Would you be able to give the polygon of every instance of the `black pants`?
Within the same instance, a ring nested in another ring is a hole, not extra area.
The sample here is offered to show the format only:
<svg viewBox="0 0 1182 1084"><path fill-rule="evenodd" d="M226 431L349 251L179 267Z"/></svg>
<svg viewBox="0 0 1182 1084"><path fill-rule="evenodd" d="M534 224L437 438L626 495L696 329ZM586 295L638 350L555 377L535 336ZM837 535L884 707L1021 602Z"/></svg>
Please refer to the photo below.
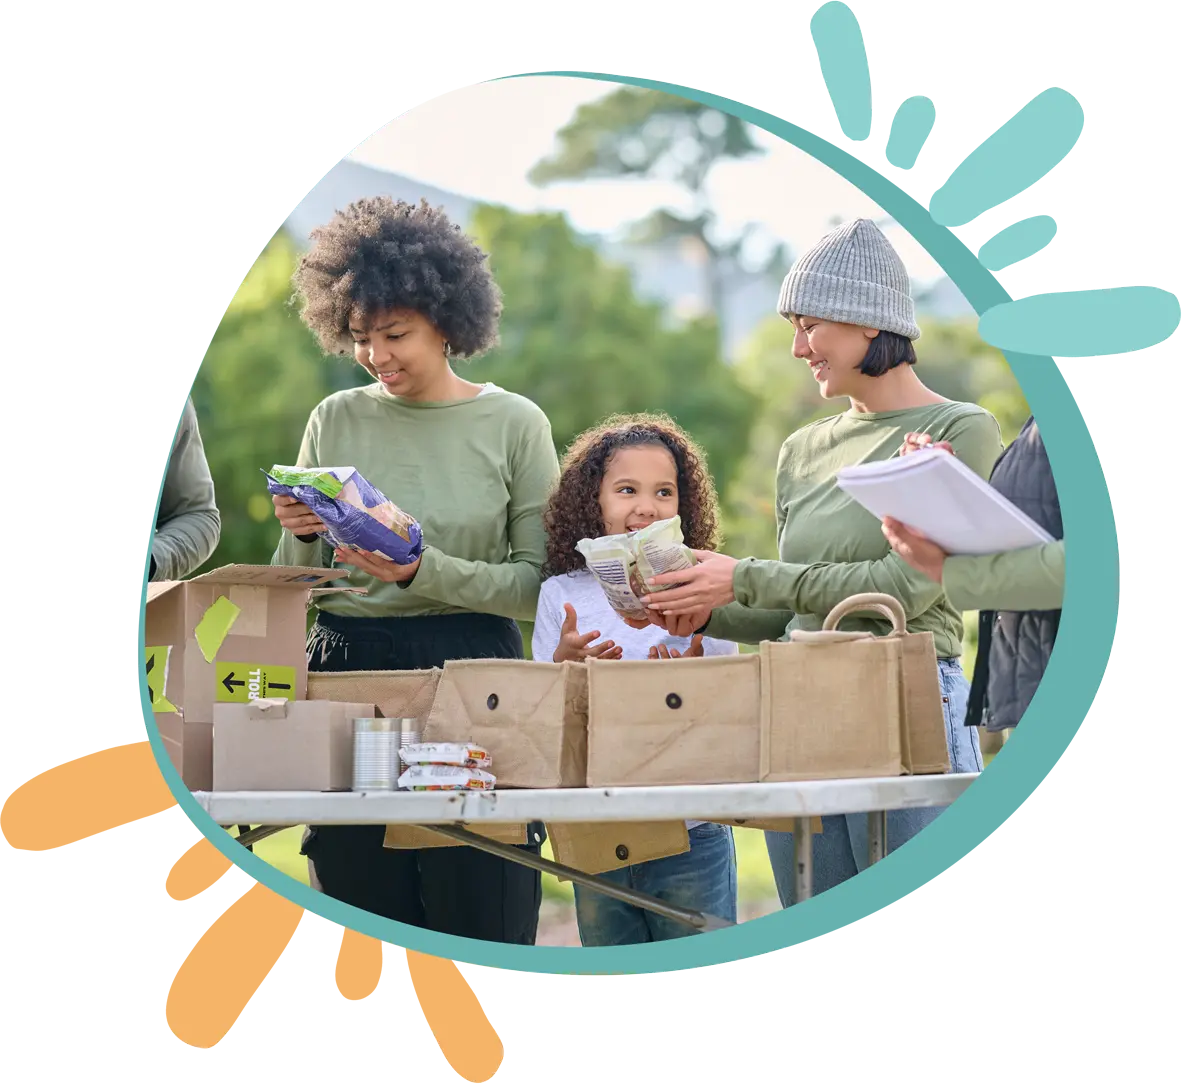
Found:
<svg viewBox="0 0 1182 1084"><path fill-rule="evenodd" d="M329 896L387 918L452 935L505 943L534 944L541 901L540 873L465 845L416 850L384 848L384 825L356 826L312 826L302 851L312 862L322 889ZM321 612L308 637L309 671L399 670L438 667L448 660L471 658L523 658L521 631L509 620L481 613L401 618L345 618ZM526 851L540 852L541 825L531 825Z"/></svg>

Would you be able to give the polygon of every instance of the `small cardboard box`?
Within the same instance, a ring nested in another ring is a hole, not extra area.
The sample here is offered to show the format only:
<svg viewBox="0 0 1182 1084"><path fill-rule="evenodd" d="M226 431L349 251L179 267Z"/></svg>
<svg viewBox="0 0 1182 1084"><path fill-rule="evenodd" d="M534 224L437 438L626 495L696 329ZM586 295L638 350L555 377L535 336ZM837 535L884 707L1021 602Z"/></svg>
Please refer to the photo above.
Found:
<svg viewBox="0 0 1182 1084"><path fill-rule="evenodd" d="M281 699L260 699L248 704L214 704L212 786L216 791L316 791L349 790L352 782L353 750L352 719L374 717L374 704L299 701L291 702Z"/></svg>
<svg viewBox="0 0 1182 1084"><path fill-rule="evenodd" d="M146 674L156 719L173 762L189 789L208 789L212 773L212 726L215 703L248 703L261 697L304 700L307 680L305 641L306 612L311 592L347 575L347 570L274 566L230 565L188 580L149 583L145 619Z"/></svg>

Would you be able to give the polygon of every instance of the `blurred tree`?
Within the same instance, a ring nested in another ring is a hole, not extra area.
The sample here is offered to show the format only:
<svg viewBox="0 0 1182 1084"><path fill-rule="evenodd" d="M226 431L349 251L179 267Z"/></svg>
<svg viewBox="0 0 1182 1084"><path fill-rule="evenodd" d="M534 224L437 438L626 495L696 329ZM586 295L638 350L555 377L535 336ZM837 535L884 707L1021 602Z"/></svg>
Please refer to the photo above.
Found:
<svg viewBox="0 0 1182 1084"><path fill-rule="evenodd" d="M746 431L759 405L718 354L714 322L704 320L671 329L661 306L636 298L628 272L606 263L593 247L579 240L562 215L521 215L502 208L480 207L470 227L488 252L506 299L500 347L458 371L478 381L490 380L535 401L550 418L559 453L581 431L613 413L664 409L694 436L706 450L720 492L724 492L744 456ZM205 356L193 392L223 520L222 539L210 564L267 562L279 537L260 469L294 459L308 414L325 395L368 379L352 359L325 357L289 302L297 248L285 232L270 241L233 298Z"/></svg>
<svg viewBox="0 0 1182 1084"><path fill-rule="evenodd" d="M662 306L636 297L628 271L605 262L594 248L578 239L562 214L522 215L500 207L479 207L469 228L491 255L492 269L506 297L499 348L473 364L472 378L491 381L533 399L549 416L560 453L579 432L615 412L665 410L705 448L720 493L730 482L743 456L746 431L758 407L755 396L743 388L718 353L714 320L696 320L676 329L668 326Z"/></svg>
<svg viewBox="0 0 1182 1084"><path fill-rule="evenodd" d="M635 225L631 239L638 243L657 243L679 238L692 240L704 253L708 295L714 314L723 313L724 282L739 265L748 241L758 228L750 224L736 237L722 237L707 189L707 180L716 163L762 155L766 151L753 141L749 125L740 119L701 103L653 89L621 87L602 98L579 106L571 120L558 132L555 153L534 165L528 178L539 187L559 182L633 177L669 182L685 189L691 201L685 214L664 207ZM758 268L772 275L787 264L787 249L780 244Z"/></svg>
<svg viewBox="0 0 1182 1084"><path fill-rule="evenodd" d="M365 374L349 359L326 358L289 303L297 249L289 236L281 231L272 238L243 281L213 337L194 384L193 395L222 518L221 541L207 568L232 563L268 563L280 535L260 469L294 460L310 412L319 401L333 391L359 383Z"/></svg>

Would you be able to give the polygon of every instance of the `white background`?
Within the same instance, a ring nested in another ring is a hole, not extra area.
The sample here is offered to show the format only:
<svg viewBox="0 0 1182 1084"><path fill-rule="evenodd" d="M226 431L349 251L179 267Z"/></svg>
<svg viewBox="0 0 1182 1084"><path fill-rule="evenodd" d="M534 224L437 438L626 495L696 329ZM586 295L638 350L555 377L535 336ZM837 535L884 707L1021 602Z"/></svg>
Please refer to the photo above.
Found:
<svg viewBox="0 0 1182 1084"><path fill-rule="evenodd" d="M453 86L478 82L489 73L577 63L600 70L649 71L662 78L686 78L784 111L826 108L811 53L768 51L377 51L362 58L342 56L342 78L329 84L299 78L302 57L294 52L0 51L0 110L395 110ZM1042 87L1056 82L1078 92L1090 110L1178 110L1177 31L1173 0L1145 0L1135 7L1024 0L950 4L936 0L860 0L856 6L870 44L876 106L887 109L917 89L932 93L943 110L1011 110ZM1032 1075L1045 1059L1076 1080L1110 1080L1131 1071L1144 1080L1174 1078L1177 1037L932 1036L766 1036L762 1037L532 1036L506 1036L505 1082L678 1079L683 1083L822 1074L839 1079L995 1081ZM136 719L134 575L168 430L161 426L0 423L0 463L35 455L49 468L77 454L103 462L125 485L108 493L102 531L93 532L86 563L123 571L91 581L92 594L84 599L61 571L77 568L77 557L52 538L38 539L34 558L54 575L7 580L8 614L20 614L20 639L6 646L8 665L29 675L0 712L0 738L46 727L42 695L56 680L54 656L21 646L61 642L60 615L68 611L84 650L72 656L97 708L69 728L92 738L143 733ZM408 1080L454 1080L427 1036L237 1036L210 1054L178 1049L173 1039L150 1036L0 1036L0 1061L10 1079L88 1076L101 1064L129 1080L296 1080L371 1075ZM1121 519L1121 642L1099 707L1103 710L1177 710L1177 589L1174 499L1164 494L1178 461L1176 428L1118 426L1099 431ZM1174 955L1139 958L1080 956L1007 961L1012 972L1174 972ZM988 960L905 958L841 960L837 971L970 972ZM0 534L0 558L10 567L28 563L31 542L11 526ZM988 1023L988 1004L965 1005L965 1021ZM800 961L781 958L752 966L796 971ZM391 1025L405 991L390 990Z"/></svg>

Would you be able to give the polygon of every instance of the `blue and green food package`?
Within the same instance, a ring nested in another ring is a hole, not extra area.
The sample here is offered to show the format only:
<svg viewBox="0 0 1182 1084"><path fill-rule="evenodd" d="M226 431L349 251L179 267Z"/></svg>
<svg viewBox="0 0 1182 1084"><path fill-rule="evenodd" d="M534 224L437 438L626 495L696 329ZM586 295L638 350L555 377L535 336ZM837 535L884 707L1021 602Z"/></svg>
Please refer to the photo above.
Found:
<svg viewBox="0 0 1182 1084"><path fill-rule="evenodd" d="M309 507L326 525L324 536L329 543L338 548L365 550L400 564L411 564L421 556L423 543L421 527L415 519L404 512L361 475L354 467L308 468L274 465L266 474L269 493L293 497Z"/></svg>

